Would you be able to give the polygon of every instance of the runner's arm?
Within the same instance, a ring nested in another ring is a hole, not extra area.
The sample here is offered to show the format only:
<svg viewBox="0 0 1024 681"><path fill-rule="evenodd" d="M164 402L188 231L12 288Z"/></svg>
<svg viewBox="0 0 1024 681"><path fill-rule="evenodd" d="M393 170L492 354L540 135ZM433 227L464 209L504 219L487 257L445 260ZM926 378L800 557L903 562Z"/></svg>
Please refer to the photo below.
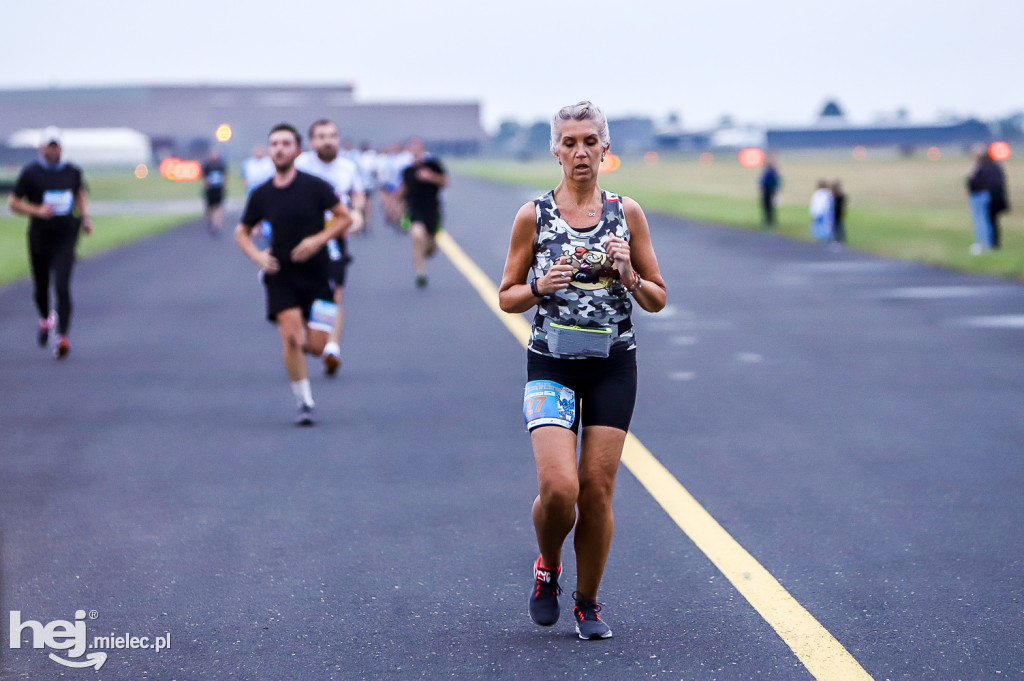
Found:
<svg viewBox="0 0 1024 681"><path fill-rule="evenodd" d="M251 259L264 271L272 274L278 271L279 267L279 263L269 250L260 251L251 237L251 233L255 226L246 225L242 222L239 222L235 230L235 238L236 242L244 253Z"/></svg>
<svg viewBox="0 0 1024 681"><path fill-rule="evenodd" d="M534 295L533 290L527 282L529 272L534 262L534 253L533 248L536 235L536 209L534 203L530 202L521 207L515 218L509 249L499 291L499 306L503 311L511 313L522 313L537 305L541 299ZM560 258L549 270L536 280L537 289L542 297L568 287L572 268Z"/></svg>
<svg viewBox="0 0 1024 681"><path fill-rule="evenodd" d="M291 254L292 260L296 262L304 262L310 258L331 240L344 237L354 222L351 211L339 200L330 210L333 215L323 230L302 240L293 250Z"/></svg>
<svg viewBox="0 0 1024 681"><path fill-rule="evenodd" d="M94 227L89 211L89 204L88 193L84 185L76 191L75 198L75 202L78 207L82 222L82 227L87 235L93 233Z"/></svg>
<svg viewBox="0 0 1024 681"><path fill-rule="evenodd" d="M49 219L52 215L52 207L44 204L35 204L22 197L11 194L9 201L9 207L13 213L20 215L42 219Z"/></svg>

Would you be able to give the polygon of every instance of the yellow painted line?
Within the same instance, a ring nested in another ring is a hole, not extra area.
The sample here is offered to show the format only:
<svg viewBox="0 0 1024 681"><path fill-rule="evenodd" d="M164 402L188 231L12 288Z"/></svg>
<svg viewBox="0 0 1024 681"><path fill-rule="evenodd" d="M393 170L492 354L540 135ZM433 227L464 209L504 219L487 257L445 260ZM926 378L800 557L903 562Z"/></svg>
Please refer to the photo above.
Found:
<svg viewBox="0 0 1024 681"><path fill-rule="evenodd" d="M625 441L622 462L673 520L723 574L787 644L814 677L820 681L873 681L871 677L844 647L802 606L789 594L781 584L722 527L630 431ZM440 247L517 339L525 347L529 339L530 325L521 315L505 313L498 307L498 289L445 231L436 237Z"/></svg>

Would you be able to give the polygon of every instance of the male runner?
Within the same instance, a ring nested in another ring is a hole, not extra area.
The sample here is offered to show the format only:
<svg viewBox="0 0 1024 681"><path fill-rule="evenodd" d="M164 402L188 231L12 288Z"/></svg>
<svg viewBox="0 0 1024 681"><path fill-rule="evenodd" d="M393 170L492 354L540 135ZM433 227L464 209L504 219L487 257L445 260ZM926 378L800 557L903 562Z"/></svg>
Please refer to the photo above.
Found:
<svg viewBox="0 0 1024 681"><path fill-rule="evenodd" d="M75 250L80 228L90 235L95 228L88 214L87 192L81 169L73 164L62 162L61 132L52 126L44 130L41 142L39 159L25 166L17 179L9 204L12 212L30 217L28 232L29 254L34 286L34 298L40 320L37 338L40 347L46 347L55 323L59 337L54 353L59 360L65 358L71 350L68 337L72 308L70 281L75 259ZM56 319L51 314L49 287L51 269L55 275L55 288L57 300Z"/></svg>
<svg viewBox="0 0 1024 681"><path fill-rule="evenodd" d="M330 184L338 198L353 210L353 224L347 233L354 234L364 226L363 213L366 197L357 167L351 160L339 154L339 129L335 123L326 119L319 119L310 126L309 132L312 149L301 154L295 162L298 169L321 178ZM325 375L334 376L340 366L340 341L344 328L343 298L347 267L350 260L346 238L328 241L329 273L333 286L333 299L337 307L336 319L323 355Z"/></svg>
<svg viewBox="0 0 1024 681"><path fill-rule="evenodd" d="M308 378L304 352L315 355L322 354L331 326L332 295L324 247L329 240L343 236L352 223L350 212L338 198L329 184L295 168L295 160L301 152L301 136L291 125L281 124L272 129L269 138L270 156L275 166L275 174L272 180L257 187L249 197L242 219L235 231L236 243L263 270L267 301L267 318L277 324L282 341L284 362L299 409L297 425L312 425L314 403ZM259 251L252 238L252 232L264 219L272 225L271 248ZM332 218L324 228L324 211L330 211ZM310 324L311 314L327 325Z"/></svg>
<svg viewBox="0 0 1024 681"><path fill-rule="evenodd" d="M227 176L226 167L217 148L212 148L207 159L202 166L202 174L204 185L204 192L205 212L211 234L219 237L222 229L224 214L223 203Z"/></svg>
<svg viewBox="0 0 1024 681"><path fill-rule="evenodd" d="M433 256L436 249L435 237L440 228L441 219L439 193L448 183L448 176L443 166L438 159L427 154L421 139L412 139L409 144L409 150L414 158L412 164L405 168L402 173L403 184L401 192L405 202L413 245L413 258L417 287L422 288L427 286L426 258Z"/></svg>

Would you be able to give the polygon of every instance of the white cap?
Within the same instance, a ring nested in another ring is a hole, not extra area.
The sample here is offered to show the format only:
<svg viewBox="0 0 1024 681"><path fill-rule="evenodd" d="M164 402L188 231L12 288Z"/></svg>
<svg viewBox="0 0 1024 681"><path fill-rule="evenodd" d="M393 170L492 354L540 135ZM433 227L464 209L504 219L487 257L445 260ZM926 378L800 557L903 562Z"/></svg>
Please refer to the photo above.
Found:
<svg viewBox="0 0 1024 681"><path fill-rule="evenodd" d="M61 137L62 137L60 129L55 126L48 126L43 131L40 140L40 146L46 146L50 144L54 144L61 145Z"/></svg>

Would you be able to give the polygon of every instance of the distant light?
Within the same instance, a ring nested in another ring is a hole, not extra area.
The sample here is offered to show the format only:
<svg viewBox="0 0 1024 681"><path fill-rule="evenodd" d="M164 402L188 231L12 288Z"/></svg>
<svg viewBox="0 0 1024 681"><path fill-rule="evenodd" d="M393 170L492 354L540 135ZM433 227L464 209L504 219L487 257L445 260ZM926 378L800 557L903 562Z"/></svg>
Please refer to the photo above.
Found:
<svg viewBox="0 0 1024 681"><path fill-rule="evenodd" d="M201 165L196 161L184 161L178 158L170 157L160 162L159 171L162 176L170 180L177 181L193 181L199 178L202 172Z"/></svg>
<svg viewBox="0 0 1024 681"><path fill-rule="evenodd" d="M137 179L145 179L148 175L148 168L146 164L140 163L135 167L134 174Z"/></svg>
<svg viewBox="0 0 1024 681"><path fill-rule="evenodd" d="M607 173L616 171L621 166L621 159L616 155L608 152L600 164L599 173Z"/></svg>
<svg viewBox="0 0 1024 681"><path fill-rule="evenodd" d="M760 148L747 148L740 151L738 155L739 162L743 167L752 168L760 167L763 163L765 159L765 154Z"/></svg>
<svg viewBox="0 0 1024 681"><path fill-rule="evenodd" d="M939 161L942 155L940 149L936 146L932 146L927 150L926 154L930 161Z"/></svg>
<svg viewBox="0 0 1024 681"><path fill-rule="evenodd" d="M216 139L220 142L226 142L230 140L233 134L232 128L226 123L217 127L215 134Z"/></svg>
<svg viewBox="0 0 1024 681"><path fill-rule="evenodd" d="M1004 161L1009 159L1012 154L1012 150L1009 144L1003 141L992 142L989 148L989 153L992 158L997 161Z"/></svg>
<svg viewBox="0 0 1024 681"><path fill-rule="evenodd" d="M853 148L853 156L855 160L864 160L867 158L868 152L865 146L861 145L858 145Z"/></svg>
<svg viewBox="0 0 1024 681"><path fill-rule="evenodd" d="M699 161L700 165L709 166L714 164L714 155L710 152L706 151L700 154Z"/></svg>
<svg viewBox="0 0 1024 681"><path fill-rule="evenodd" d="M645 163L648 165L657 165L659 158L658 153L652 150L645 153L643 158Z"/></svg>

